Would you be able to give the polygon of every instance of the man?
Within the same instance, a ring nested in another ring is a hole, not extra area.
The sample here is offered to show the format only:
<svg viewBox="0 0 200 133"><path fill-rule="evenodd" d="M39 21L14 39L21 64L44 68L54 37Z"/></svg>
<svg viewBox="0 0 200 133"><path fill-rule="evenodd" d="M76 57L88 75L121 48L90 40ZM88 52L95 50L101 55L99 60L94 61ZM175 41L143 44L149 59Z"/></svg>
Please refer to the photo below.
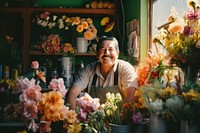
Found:
<svg viewBox="0 0 200 133"><path fill-rule="evenodd" d="M76 105L76 99L80 92L85 90L93 97L101 98L100 99L100 103L105 103L106 99L106 94L107 92L116 93L120 93L124 101L125 100L131 100L133 97L135 89L139 86L138 85L137 75L133 66L129 63L118 59L119 53L119 49L118 42L115 37L107 37L103 36L105 37L100 38L97 47L97 55L98 61L92 63L87 65L85 69L82 70L76 78L72 86L68 92L67 99L70 105L71 105L71 109L75 109Z"/></svg>

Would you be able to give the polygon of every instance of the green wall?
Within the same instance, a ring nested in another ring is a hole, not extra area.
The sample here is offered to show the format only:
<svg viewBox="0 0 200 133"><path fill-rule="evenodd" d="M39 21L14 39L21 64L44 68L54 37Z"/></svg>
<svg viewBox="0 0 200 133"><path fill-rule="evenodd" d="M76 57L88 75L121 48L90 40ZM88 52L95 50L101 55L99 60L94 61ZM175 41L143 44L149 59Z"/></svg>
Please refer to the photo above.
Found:
<svg viewBox="0 0 200 133"><path fill-rule="evenodd" d="M140 40L141 46L141 51L140 49L141 54L141 58L142 62L145 58L146 56L147 58L148 46L148 4L149 0L141 0L141 11L140 9L141 14L140 18L141 26L140 25L141 31L141 42Z"/></svg>
<svg viewBox="0 0 200 133"><path fill-rule="evenodd" d="M132 20L133 19L139 19L140 23L140 47L141 45L140 52L140 58L142 62L147 55L148 43L148 1L146 0L125 0L123 1L124 5L125 21L125 29L126 27L126 23ZM128 38L126 33L125 40L125 41L124 45L128 46L127 45Z"/></svg>
<svg viewBox="0 0 200 133"><path fill-rule="evenodd" d="M139 19L140 17L140 1L138 0L124 0L123 3L124 1L124 6L125 16L125 20L126 22L130 21L135 18L135 19Z"/></svg>

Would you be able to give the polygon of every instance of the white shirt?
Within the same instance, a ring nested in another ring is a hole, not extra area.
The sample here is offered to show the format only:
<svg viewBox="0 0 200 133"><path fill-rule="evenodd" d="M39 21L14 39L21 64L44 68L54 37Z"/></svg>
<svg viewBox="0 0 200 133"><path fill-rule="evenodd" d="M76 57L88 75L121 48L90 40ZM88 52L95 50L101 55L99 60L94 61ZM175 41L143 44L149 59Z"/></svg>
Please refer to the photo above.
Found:
<svg viewBox="0 0 200 133"><path fill-rule="evenodd" d="M133 66L129 63L125 61L118 59L117 59L115 64L113 68L108 75L106 79L104 79L104 78L100 72L100 62L97 61L92 63L88 64L85 69L82 70L76 78L75 77L74 85L82 89L80 90L82 91L88 87L88 92L90 89L92 84L93 78L94 75L97 74L96 87L100 87L104 88L105 87L109 87L114 85L114 73L116 70L118 64L118 85L119 87L122 91L127 88L131 87L138 88L138 82L137 75Z"/></svg>

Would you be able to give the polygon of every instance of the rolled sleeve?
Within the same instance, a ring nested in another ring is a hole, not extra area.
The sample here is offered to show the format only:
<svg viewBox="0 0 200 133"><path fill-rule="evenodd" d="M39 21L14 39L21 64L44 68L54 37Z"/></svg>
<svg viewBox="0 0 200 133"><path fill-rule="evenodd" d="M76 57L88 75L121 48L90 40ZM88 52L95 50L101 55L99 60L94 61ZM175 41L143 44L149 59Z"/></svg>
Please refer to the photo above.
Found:
<svg viewBox="0 0 200 133"><path fill-rule="evenodd" d="M95 68L95 63L93 63L88 65L87 65L85 69L81 70L79 73L75 78L75 80L73 84L74 85L80 88L82 91L88 87L90 81L93 76L93 75Z"/></svg>
<svg viewBox="0 0 200 133"><path fill-rule="evenodd" d="M120 77L122 88L125 89L131 87L138 88L138 77L136 72L134 68L130 63L126 62L122 62L120 66L121 68L120 73Z"/></svg>

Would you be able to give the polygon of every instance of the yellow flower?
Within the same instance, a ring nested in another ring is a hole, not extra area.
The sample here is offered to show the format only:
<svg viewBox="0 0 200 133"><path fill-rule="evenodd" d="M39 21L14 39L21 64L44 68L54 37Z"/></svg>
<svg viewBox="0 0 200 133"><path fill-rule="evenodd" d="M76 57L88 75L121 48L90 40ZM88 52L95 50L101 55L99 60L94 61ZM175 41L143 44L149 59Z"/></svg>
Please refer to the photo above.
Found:
<svg viewBox="0 0 200 133"><path fill-rule="evenodd" d="M73 45L70 43L65 43L64 46L67 47L71 47Z"/></svg>
<svg viewBox="0 0 200 133"><path fill-rule="evenodd" d="M195 10L196 3L198 6L198 0L188 0L187 4L189 8L194 8Z"/></svg>
<svg viewBox="0 0 200 133"><path fill-rule="evenodd" d="M173 88L168 86L169 87L164 88L166 89L161 89L159 90L161 97L165 98L170 96L173 95L177 95L177 90Z"/></svg>
<svg viewBox="0 0 200 133"><path fill-rule="evenodd" d="M110 18L108 17L104 17L101 21L101 26L105 26L108 22L109 24Z"/></svg>
<svg viewBox="0 0 200 133"><path fill-rule="evenodd" d="M165 39L164 40L164 44L167 46L171 45L170 44L170 40L167 38Z"/></svg>
<svg viewBox="0 0 200 133"><path fill-rule="evenodd" d="M69 48L70 53L74 54L75 53L75 49L72 47Z"/></svg>
<svg viewBox="0 0 200 133"><path fill-rule="evenodd" d="M69 110L66 115L68 115L66 117L66 121L71 124L74 124L77 120L77 113L73 110Z"/></svg>
<svg viewBox="0 0 200 133"><path fill-rule="evenodd" d="M200 100L200 93L196 92L192 89L190 89L189 92L185 93L183 91L182 95L185 101L193 101Z"/></svg>
<svg viewBox="0 0 200 133"><path fill-rule="evenodd" d="M91 18L87 18L87 22L90 24L94 23L93 22Z"/></svg>
<svg viewBox="0 0 200 133"><path fill-rule="evenodd" d="M67 126L66 129L67 127L67 133L80 133L81 129L82 131L82 126L79 124L75 123L75 124Z"/></svg>
<svg viewBox="0 0 200 133"><path fill-rule="evenodd" d="M112 22L108 24L105 30L105 32L108 32L112 30L114 26L114 24L116 23Z"/></svg>

